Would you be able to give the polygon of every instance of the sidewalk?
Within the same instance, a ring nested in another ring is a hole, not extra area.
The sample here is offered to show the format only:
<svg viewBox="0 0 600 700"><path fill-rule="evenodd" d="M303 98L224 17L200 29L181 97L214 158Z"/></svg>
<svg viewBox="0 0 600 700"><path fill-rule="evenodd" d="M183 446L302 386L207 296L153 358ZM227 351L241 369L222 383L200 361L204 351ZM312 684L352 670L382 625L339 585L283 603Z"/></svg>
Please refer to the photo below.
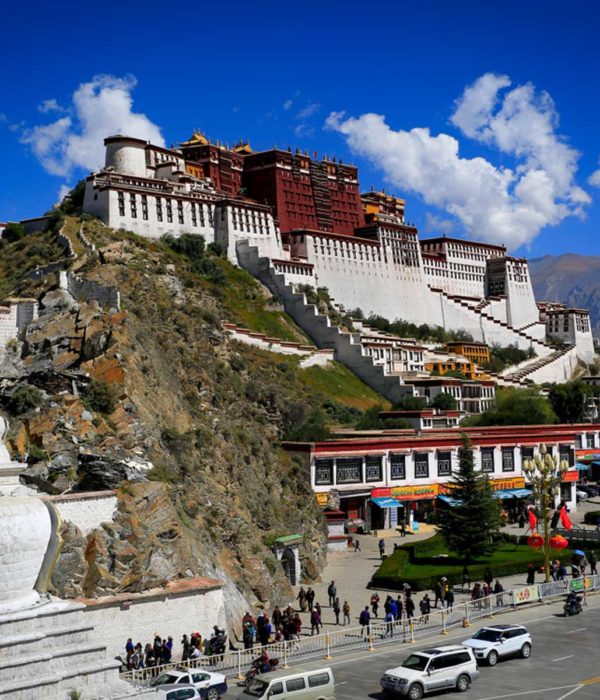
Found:
<svg viewBox="0 0 600 700"><path fill-rule="evenodd" d="M379 540L383 538L385 542L385 551L389 556L393 551L394 543L401 545L427 539L435 534L435 528L431 526L422 526L423 530L417 534L407 534L405 538L395 531L379 531L378 536L370 535L356 535L361 547L359 552L350 551L328 553L328 562L321 575L321 581L311 586L315 592L315 602L321 603L324 631L336 628L334 611L328 606L327 589L331 581L335 581L341 607L346 599L350 605L351 625L356 625L361 611L370 601L372 590L367 588L368 584L381 562L378 545ZM576 527L595 529L595 526L583 525L584 514L589 510L600 510L600 499L596 498L578 504L578 511L572 514L572 521ZM526 571L521 574L500 578L504 590L526 586ZM376 589L380 597L379 617L384 617L383 604L388 593L395 598L399 594L397 590ZM528 527L521 528L517 525L509 525L502 529L504 533L512 535L525 535L529 533ZM454 591L456 605L470 599L470 593L463 593L458 586ZM300 613L305 630L310 631L310 613ZM418 611L418 602L426 592L420 591L414 595ZM543 575L537 574L536 583L543 582ZM435 598L433 591L428 591L432 603ZM295 609L299 607L297 601L290 601ZM294 590L296 596L300 587L296 586ZM309 587L304 585L305 590Z"/></svg>

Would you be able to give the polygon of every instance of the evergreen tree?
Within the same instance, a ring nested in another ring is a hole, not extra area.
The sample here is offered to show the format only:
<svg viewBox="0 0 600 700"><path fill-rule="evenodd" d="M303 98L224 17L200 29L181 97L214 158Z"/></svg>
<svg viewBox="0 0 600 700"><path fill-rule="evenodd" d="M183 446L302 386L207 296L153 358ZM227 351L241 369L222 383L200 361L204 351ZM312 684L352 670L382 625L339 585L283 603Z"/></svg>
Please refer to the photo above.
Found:
<svg viewBox="0 0 600 700"><path fill-rule="evenodd" d="M458 502L439 513L439 528L449 550L456 553L467 563L478 557L491 553L495 549L494 534L498 532L501 525L500 504L493 496L490 484L486 475L474 469L473 454L468 437L464 434L462 446L459 450L459 470L453 476L452 481L448 484L451 490L450 496Z"/></svg>

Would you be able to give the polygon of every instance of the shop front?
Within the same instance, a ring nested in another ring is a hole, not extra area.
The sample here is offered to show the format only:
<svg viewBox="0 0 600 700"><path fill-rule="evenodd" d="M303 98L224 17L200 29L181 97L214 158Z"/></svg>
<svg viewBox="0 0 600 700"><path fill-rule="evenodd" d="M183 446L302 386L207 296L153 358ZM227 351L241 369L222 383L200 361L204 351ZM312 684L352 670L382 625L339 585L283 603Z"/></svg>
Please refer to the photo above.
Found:
<svg viewBox="0 0 600 700"><path fill-rule="evenodd" d="M434 484L413 486L398 486L374 489L371 493L371 503L372 521L384 523L378 527L395 528L403 523L407 528L416 529L415 523L426 522L434 510L435 500L439 493L439 484Z"/></svg>
<svg viewBox="0 0 600 700"><path fill-rule="evenodd" d="M585 479L596 482L600 481L600 450L596 449L578 449L575 453L575 457L576 461L575 466L579 474L580 479L586 478Z"/></svg>

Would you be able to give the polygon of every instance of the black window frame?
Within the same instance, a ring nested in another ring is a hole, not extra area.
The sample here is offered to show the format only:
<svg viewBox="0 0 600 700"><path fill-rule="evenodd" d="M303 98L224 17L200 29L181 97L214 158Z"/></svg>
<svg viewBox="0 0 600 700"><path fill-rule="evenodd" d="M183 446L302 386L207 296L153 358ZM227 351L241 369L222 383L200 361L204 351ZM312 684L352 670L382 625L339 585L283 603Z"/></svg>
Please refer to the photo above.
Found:
<svg viewBox="0 0 600 700"><path fill-rule="evenodd" d="M364 470L365 480L367 483L374 482L378 482L383 480L383 460L382 456L378 455L367 455L364 459ZM377 476L369 476L369 467L374 467L376 459L378 463L377 467ZM372 464L369 464L369 460L371 460Z"/></svg>
<svg viewBox="0 0 600 700"><path fill-rule="evenodd" d="M481 448L480 452L481 464L481 472L487 474L495 472L495 448ZM488 457L487 456L491 457L491 468L484 468L484 457Z"/></svg>
<svg viewBox="0 0 600 700"><path fill-rule="evenodd" d="M406 480L406 455L394 454L390 454L390 480L398 481L402 480ZM398 476L394 475L394 468L398 468L399 467L402 475Z"/></svg>
<svg viewBox="0 0 600 700"><path fill-rule="evenodd" d="M414 469L414 475L415 479L429 478L429 453L415 452L413 457ZM417 466L419 458L424 458L426 465L426 473L422 474L417 474Z"/></svg>
<svg viewBox="0 0 600 700"><path fill-rule="evenodd" d="M334 475L335 463L333 459L315 459L314 464L314 481L315 485L331 485L334 483L333 479ZM320 479L318 477L318 469L326 469L328 468L329 472L329 476L328 480ZM325 462L330 464L321 464Z"/></svg>
<svg viewBox="0 0 600 700"><path fill-rule="evenodd" d="M348 457L346 458L338 458L335 462L335 476L336 484L345 484L364 483L364 462L363 458ZM346 479L340 480L339 473L340 467L349 466L350 462L360 463L360 478L356 479Z"/></svg>
<svg viewBox="0 0 600 700"><path fill-rule="evenodd" d="M514 448L502 448L502 472L514 472L516 467L515 466L515 452ZM511 455L511 465L508 469L505 463L505 455Z"/></svg>
<svg viewBox="0 0 600 700"><path fill-rule="evenodd" d="M438 477L445 476L452 476L452 451L439 451L436 456L437 456L437 473ZM440 464L441 461L447 461L448 463L447 472L445 466L443 471L441 471Z"/></svg>

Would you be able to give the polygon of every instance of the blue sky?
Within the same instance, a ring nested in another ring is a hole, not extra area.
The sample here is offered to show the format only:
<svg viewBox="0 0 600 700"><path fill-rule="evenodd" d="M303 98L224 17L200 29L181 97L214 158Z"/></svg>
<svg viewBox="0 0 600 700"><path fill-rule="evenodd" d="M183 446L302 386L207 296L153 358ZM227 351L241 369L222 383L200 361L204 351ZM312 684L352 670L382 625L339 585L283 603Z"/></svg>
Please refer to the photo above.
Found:
<svg viewBox="0 0 600 700"><path fill-rule="evenodd" d="M125 105L122 129L135 123L162 135L167 146L188 137L195 127L227 143L246 136L255 148L298 146L358 163L362 188L383 187L407 198L407 217L426 235L444 232L507 243L515 253L531 257L568 252L600 255L600 186L598 127L600 120L600 59L596 41L600 15L598 2L421 2L302 2L161 3L153 1L93 4L32 2L4 8L0 73L3 83L0 95L0 221L35 216L56 202L60 190L88 173L95 156L89 142L104 128L94 109L103 88ZM104 105L111 130L121 117L109 99Z"/></svg>

